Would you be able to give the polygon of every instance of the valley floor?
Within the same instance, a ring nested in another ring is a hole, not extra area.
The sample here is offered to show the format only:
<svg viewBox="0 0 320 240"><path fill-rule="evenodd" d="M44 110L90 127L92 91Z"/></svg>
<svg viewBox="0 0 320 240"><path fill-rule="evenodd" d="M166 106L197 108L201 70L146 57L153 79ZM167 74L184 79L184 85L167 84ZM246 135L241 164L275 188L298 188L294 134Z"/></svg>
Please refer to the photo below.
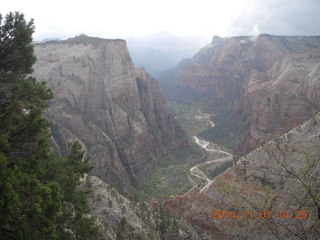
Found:
<svg viewBox="0 0 320 240"><path fill-rule="evenodd" d="M208 157L206 162L198 164L194 166L190 169L190 173L194 176L195 176L203 180L208 183L202 188L205 189L209 186L216 176L223 172L227 169L232 166L233 162L233 155L227 152L221 150L217 150L211 146L210 142L203 140L200 139L196 136L193 137L194 141L207 152Z"/></svg>
<svg viewBox="0 0 320 240"><path fill-rule="evenodd" d="M154 174L147 178L143 186L136 193L138 201L161 201L181 195L187 192L196 185L202 187L206 187L214 178L227 169L233 164L232 155L228 152L229 150L211 142L200 139L196 135L207 128L211 128L215 126L211 119L212 115L202 112L199 106L194 106L190 107L171 103L170 105L177 118L182 122L185 129L188 134L191 143L187 146L181 147L166 156L157 158L158 169Z"/></svg>

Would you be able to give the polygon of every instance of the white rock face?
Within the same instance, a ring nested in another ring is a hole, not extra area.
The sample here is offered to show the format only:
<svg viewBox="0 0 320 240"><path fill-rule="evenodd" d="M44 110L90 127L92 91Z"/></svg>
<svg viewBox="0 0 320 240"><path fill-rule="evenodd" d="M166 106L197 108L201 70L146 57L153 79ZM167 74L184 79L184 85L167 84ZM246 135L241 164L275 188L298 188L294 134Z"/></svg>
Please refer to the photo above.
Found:
<svg viewBox="0 0 320 240"><path fill-rule="evenodd" d="M155 229L156 222L150 212L148 212L146 203L140 204L134 203L121 195L113 188L96 177L92 176L86 176L81 187L85 189L89 189L90 193L88 198L91 210L90 215L94 216L103 226L101 231L108 239L117 240L117 232L122 232L129 236L129 235L134 233L143 239L147 239L151 237L155 240L160 239L159 233ZM125 220L125 226L120 222ZM149 216L148 222L144 219Z"/></svg>
<svg viewBox="0 0 320 240"><path fill-rule="evenodd" d="M90 157L94 168L91 172L103 180L122 187L127 191L133 184L138 184L155 170L155 165L154 157L187 142L185 135L173 117L167 113L164 100L160 93L158 83L153 79L142 69L135 69L128 51L125 40L109 40L87 37L77 37L63 41L49 42L35 45L35 54L37 58L33 75L40 81L45 81L54 94L54 99L50 101L46 115L53 124L52 131L55 142L56 150L61 153L67 151L67 143L74 140L80 141Z"/></svg>
<svg viewBox="0 0 320 240"><path fill-rule="evenodd" d="M81 188L89 191L88 199L91 210L90 215L95 217L100 230L101 240L115 240L119 239L128 240L136 240L134 239L147 240L173 239L180 240L200 240L200 239L196 231L191 226L181 222L160 211L160 207L158 203L151 203L151 204L143 202L137 203L126 198L120 194L112 187L98 178L93 176L85 176L82 181ZM163 221L167 223L165 233L160 226Z"/></svg>

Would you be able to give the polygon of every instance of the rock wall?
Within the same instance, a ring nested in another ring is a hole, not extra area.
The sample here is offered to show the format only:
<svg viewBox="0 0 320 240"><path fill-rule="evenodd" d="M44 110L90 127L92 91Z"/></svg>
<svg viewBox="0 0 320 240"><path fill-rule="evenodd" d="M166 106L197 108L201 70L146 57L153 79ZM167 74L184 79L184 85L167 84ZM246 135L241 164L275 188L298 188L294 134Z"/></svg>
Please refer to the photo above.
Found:
<svg viewBox="0 0 320 240"><path fill-rule="evenodd" d="M54 94L54 99L49 102L46 115L53 125L52 132L55 150L62 153L66 151L68 142L78 140L83 146L90 157L93 167L92 174L107 182L127 190L140 183L156 169L156 156L165 154L169 151L187 142L186 136L178 123L166 110L166 105L157 81L153 79L142 69L135 68L130 57L125 40L108 40L83 36L62 41L48 42L35 45L35 54L37 58L33 75L39 81L45 81Z"/></svg>
<svg viewBox="0 0 320 240"><path fill-rule="evenodd" d="M235 37L224 39L215 37L211 44L202 49L192 60L193 64L186 65L180 72L177 79L177 85L211 95L214 101L212 111L220 112L224 109L230 110L230 114L223 119L224 124L234 131L245 128L243 139L238 146L236 154L239 156L267 141L279 136L301 123L320 110L320 37L298 37L272 36L264 34L255 37ZM209 135L213 135L219 127L219 123ZM236 126L235 130L232 126Z"/></svg>
<svg viewBox="0 0 320 240"><path fill-rule="evenodd" d="M147 203L143 202L139 203L130 200L120 194L111 186L94 176L85 176L80 187L84 190L89 190L89 194L88 199L91 210L89 215L95 217L99 232L101 236L99 239L108 240L116 240L120 239L125 240L160 240L164 239L187 240L200 240L200 239L195 230L190 225L173 218L164 212L157 203ZM165 229L163 226L165 223Z"/></svg>
<svg viewBox="0 0 320 240"><path fill-rule="evenodd" d="M197 186L184 195L164 202L164 207L177 216L201 230L202 239L308 239L318 239L320 232L319 226L320 208L316 207L320 205L319 197L320 191L319 175L320 171L320 114L318 114L277 139L270 141L243 157L233 166L203 187ZM229 211L229 218L225 215L214 219L214 211ZM308 219L300 218L297 211L307 211ZM260 218L260 211L270 211L270 217ZM281 216L279 211L288 212L288 218ZM232 211L236 212L236 218L230 217ZM252 217L244 213L252 210Z"/></svg>

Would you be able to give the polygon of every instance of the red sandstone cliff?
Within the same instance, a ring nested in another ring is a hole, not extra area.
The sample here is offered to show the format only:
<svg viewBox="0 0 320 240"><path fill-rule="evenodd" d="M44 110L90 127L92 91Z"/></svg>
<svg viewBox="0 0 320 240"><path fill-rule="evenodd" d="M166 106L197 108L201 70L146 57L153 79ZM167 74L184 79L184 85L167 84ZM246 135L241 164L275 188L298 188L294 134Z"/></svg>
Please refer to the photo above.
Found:
<svg viewBox="0 0 320 240"><path fill-rule="evenodd" d="M225 121L234 132L241 128L247 129L237 149L237 155L239 156L255 148L259 145L284 133L301 123L320 110L320 37L296 37L272 36L263 34L256 37L234 37L226 39L214 38L212 43L204 48L192 59L193 63L183 67L177 78L176 84L196 91L206 93L211 95L215 103L220 103L220 109L229 108L232 112L226 117ZM218 110L213 107L213 111Z"/></svg>

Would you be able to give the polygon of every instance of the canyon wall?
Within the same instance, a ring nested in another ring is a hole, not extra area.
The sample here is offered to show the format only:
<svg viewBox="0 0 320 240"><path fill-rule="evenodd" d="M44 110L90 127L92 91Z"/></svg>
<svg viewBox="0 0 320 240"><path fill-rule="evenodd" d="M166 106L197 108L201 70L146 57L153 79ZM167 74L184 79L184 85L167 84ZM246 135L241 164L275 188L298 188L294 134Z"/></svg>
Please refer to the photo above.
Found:
<svg viewBox="0 0 320 240"><path fill-rule="evenodd" d="M205 94L211 94L212 104L207 108L218 115L224 112L223 118L217 121L216 127L201 135L214 141L220 128L226 128L223 135L231 138L239 134L242 139L238 145L235 155L239 156L255 148L265 142L281 135L301 123L320 110L320 36L301 37L274 36L263 34L256 37L250 37L242 36L222 39L214 36L212 43L204 47L188 64L181 68L176 80L176 85Z"/></svg>
<svg viewBox="0 0 320 240"><path fill-rule="evenodd" d="M319 193L320 185L319 181L320 167L320 114L317 115L278 138L268 142L241 158L230 168L204 186L196 186L184 195L165 201L164 206L173 214L196 227L200 230L203 239L315 239L319 238L320 208ZM308 218L300 216L301 211L306 211ZM223 214L217 215L213 211L223 211ZM281 215L280 210L283 214L287 211L288 217ZM269 211L268 216L263 214ZM228 217L226 211L230 212ZM231 216L233 211L235 215Z"/></svg>
<svg viewBox="0 0 320 240"><path fill-rule="evenodd" d="M90 157L93 166L92 174L109 183L122 188L126 191L139 184L156 169L156 156L162 155L175 148L187 143L187 138L177 121L167 112L165 101L161 94L158 82L150 77L143 68L135 68L127 49L126 42L122 40L109 40L84 36L79 36L63 41L55 41L36 44L34 48L37 59L33 75L39 81L45 81L48 87L52 90L54 97L48 104L46 116L52 123L53 147L56 152L63 153L67 151L68 142L76 140L80 142Z"/></svg>

